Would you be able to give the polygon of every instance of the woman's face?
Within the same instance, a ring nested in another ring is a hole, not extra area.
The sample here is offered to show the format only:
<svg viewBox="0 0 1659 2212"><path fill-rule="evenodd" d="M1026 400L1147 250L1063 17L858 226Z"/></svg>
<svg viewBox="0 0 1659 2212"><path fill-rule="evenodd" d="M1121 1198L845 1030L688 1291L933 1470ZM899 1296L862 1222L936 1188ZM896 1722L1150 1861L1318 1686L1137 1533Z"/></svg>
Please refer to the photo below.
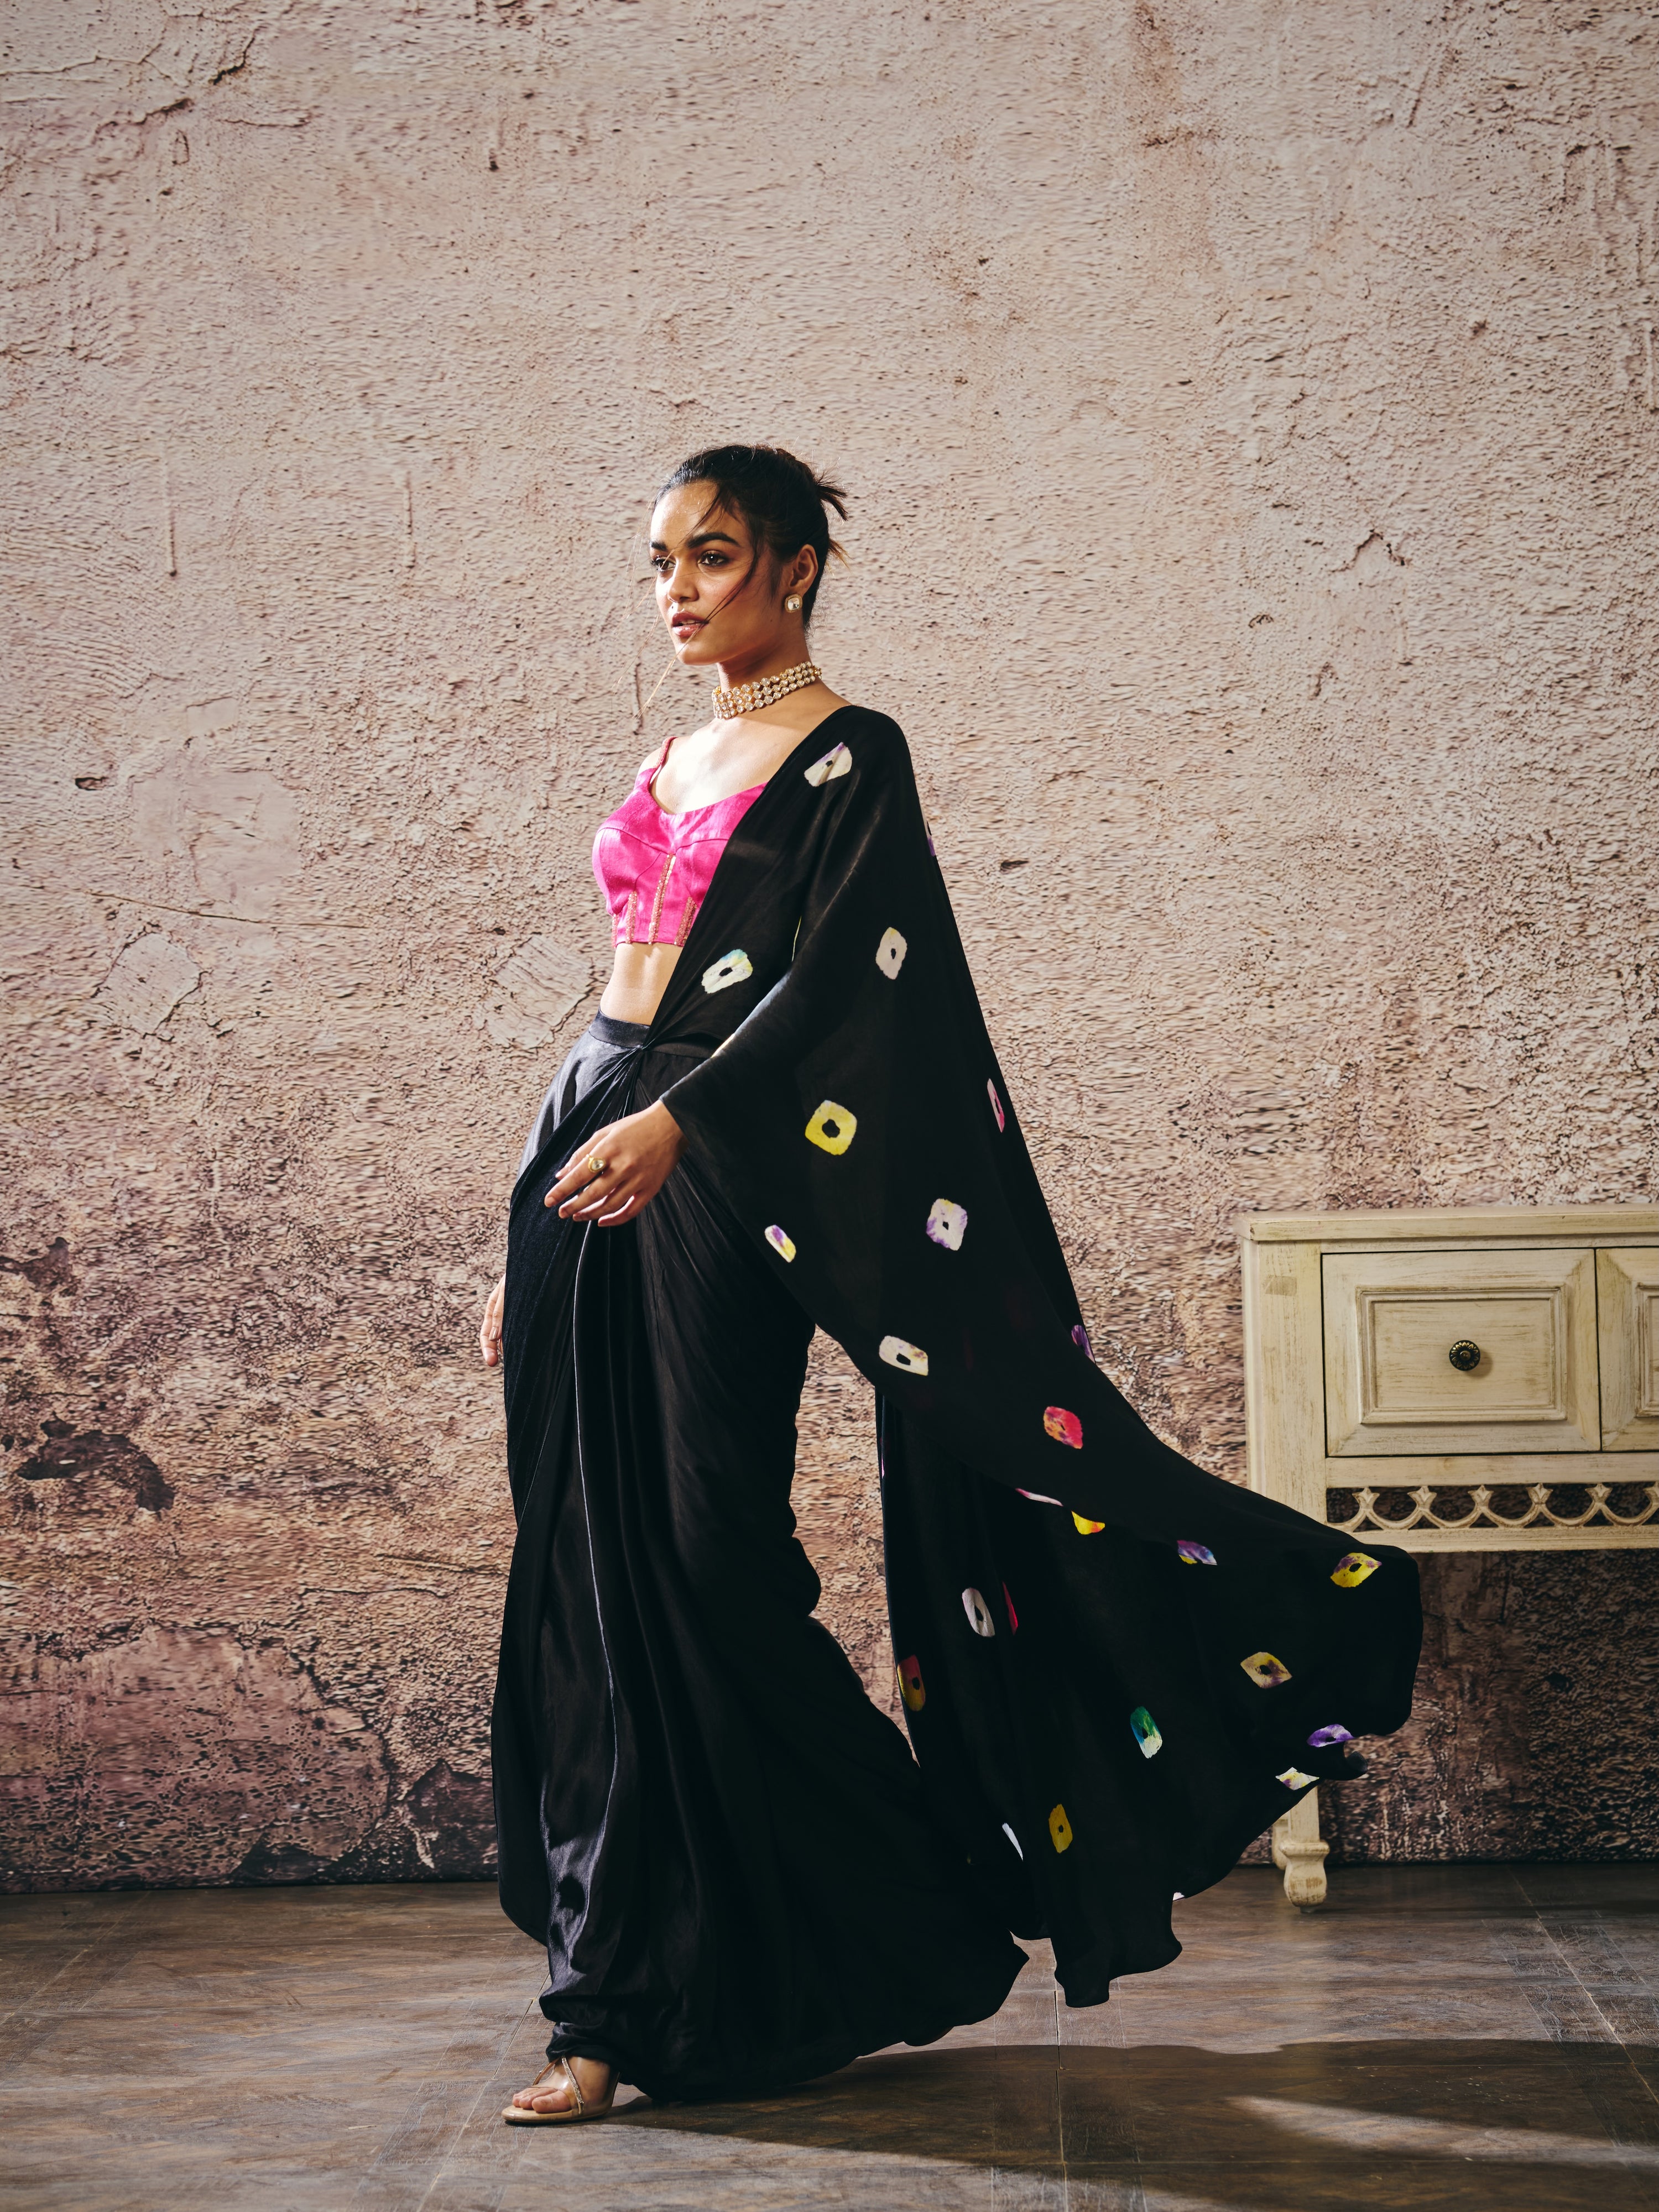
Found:
<svg viewBox="0 0 1659 2212"><path fill-rule="evenodd" d="M817 564L809 549L783 569L764 550L757 551L746 523L720 508L711 509L714 487L705 482L670 489L658 503L653 517L651 556L656 576L656 598L681 663L690 666L745 665L772 654L801 623L800 615L785 615L783 597L805 588L797 572L805 559L806 582Z"/></svg>

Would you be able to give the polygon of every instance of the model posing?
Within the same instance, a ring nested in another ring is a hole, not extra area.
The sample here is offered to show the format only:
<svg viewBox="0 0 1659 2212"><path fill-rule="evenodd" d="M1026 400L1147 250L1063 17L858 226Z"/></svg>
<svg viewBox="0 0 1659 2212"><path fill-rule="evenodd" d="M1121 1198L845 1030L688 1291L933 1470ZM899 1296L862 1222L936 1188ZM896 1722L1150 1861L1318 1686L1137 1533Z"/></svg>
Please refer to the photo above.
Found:
<svg viewBox="0 0 1659 2212"><path fill-rule="evenodd" d="M1092 1362L1075 1294L981 1015L898 726L831 691L809 659L805 636L842 495L781 451L738 447L696 454L671 477L651 523L658 602L682 663L719 672L713 720L653 754L594 847L617 951L599 1012L537 1115L512 1203L507 1273L488 1304L483 1355L505 1360L510 1479L518 1518L494 1714L494 1768L503 1905L550 1956L548 2067L503 2114L523 2124L597 2118L625 2078L659 2098L761 2092L994 2013L1024 1959L1010 1934L1051 1936L1068 2002L1104 2002L1110 1978L1175 1958L1170 1901L1206 1887L1314 1782L1357 1771L1351 1739L1396 1728L1407 1713L1419 1632L1414 1567L1400 1552L1349 1553L1327 1528L1202 1473L1152 1435ZM820 1590L789 1510L797 1411L814 1323L836 1337L877 1388L889 1607L911 1745L874 1705L813 1611Z"/></svg>

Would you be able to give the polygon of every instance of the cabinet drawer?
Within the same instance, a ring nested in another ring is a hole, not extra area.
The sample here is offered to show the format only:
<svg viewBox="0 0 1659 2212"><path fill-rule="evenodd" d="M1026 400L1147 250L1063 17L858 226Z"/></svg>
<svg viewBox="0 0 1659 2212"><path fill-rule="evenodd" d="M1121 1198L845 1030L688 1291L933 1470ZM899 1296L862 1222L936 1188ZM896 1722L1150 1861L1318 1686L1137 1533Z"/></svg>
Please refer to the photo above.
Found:
<svg viewBox="0 0 1659 2212"><path fill-rule="evenodd" d="M1642 1451L1659 1446L1659 1248L1606 1248L1597 1253L1599 1327L1601 1343L1601 1410L1604 1449Z"/></svg>
<svg viewBox="0 0 1659 2212"><path fill-rule="evenodd" d="M1558 1249L1326 1254L1322 1265L1328 1450L1331 1457L1593 1451L1600 1445L1595 1255L1591 1249Z"/></svg>

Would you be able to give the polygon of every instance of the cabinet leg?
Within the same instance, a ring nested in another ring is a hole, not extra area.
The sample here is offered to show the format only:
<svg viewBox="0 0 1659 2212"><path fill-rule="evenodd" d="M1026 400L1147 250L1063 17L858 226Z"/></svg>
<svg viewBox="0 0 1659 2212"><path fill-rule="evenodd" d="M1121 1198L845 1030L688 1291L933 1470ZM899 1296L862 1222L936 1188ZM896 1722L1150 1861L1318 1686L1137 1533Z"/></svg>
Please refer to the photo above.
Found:
<svg viewBox="0 0 1659 2212"><path fill-rule="evenodd" d="M1288 1900L1299 1906L1315 1906L1326 1901L1328 1883L1323 1863L1329 1848L1320 1836L1316 1791L1310 1790L1291 1811L1273 1825L1271 1839L1273 1864L1283 1871L1285 1893Z"/></svg>

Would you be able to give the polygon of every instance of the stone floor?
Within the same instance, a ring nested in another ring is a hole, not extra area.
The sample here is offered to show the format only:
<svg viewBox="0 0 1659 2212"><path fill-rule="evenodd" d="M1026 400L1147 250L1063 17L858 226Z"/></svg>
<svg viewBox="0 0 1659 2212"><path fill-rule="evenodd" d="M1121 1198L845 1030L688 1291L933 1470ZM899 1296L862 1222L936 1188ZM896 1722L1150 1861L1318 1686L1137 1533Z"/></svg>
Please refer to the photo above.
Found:
<svg viewBox="0 0 1659 2212"><path fill-rule="evenodd" d="M497 2109L541 2061L538 1958L483 1888L465 1885L76 1894L0 1899L2 2205L78 2212L758 2212L812 2207L846 2212L1592 2212L1659 2208L1659 1866L1364 1869L1337 1873L1326 1910L1297 1914L1267 1873L1247 1869L1176 1911L1186 1955L1162 1974L1125 1981L1108 2008L1070 2013L1059 2002L1042 1946L998 2018L924 2051L882 2053L817 2085L755 2104L659 2109L631 2094L608 2123L575 2130L508 2130Z"/></svg>

